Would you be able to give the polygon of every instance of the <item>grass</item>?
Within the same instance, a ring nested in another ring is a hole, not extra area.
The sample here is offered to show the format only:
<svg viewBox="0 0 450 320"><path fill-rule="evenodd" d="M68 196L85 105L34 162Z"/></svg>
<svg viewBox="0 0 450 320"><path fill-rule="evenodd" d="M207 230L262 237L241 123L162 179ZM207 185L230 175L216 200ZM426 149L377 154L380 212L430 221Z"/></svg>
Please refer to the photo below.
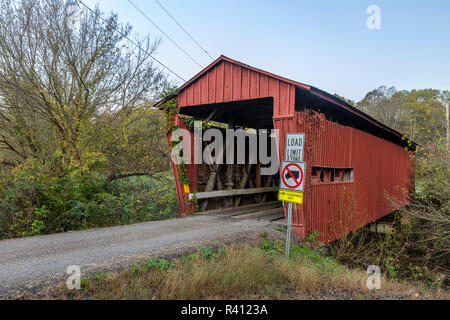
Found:
<svg viewBox="0 0 450 320"><path fill-rule="evenodd" d="M338 264L335 260L305 246L292 245L290 260L283 258L284 242L264 240L259 246L241 245L233 245L216 249L198 247L197 253L182 256L173 261L153 259L139 263L135 267L116 273L104 274L83 280L81 290L68 290L62 285L50 291L49 298L64 299L296 299L303 298L348 299L391 298L412 298L423 295L417 289L409 285L396 283L382 278L382 290L369 291L366 287L367 274L360 270L351 270Z"/></svg>

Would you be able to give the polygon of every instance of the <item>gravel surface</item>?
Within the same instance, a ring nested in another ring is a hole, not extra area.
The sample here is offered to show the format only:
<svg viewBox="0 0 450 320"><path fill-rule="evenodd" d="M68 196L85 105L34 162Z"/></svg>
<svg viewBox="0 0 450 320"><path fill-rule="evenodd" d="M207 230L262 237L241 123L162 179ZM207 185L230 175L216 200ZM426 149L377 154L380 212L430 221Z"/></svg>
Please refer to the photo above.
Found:
<svg viewBox="0 0 450 320"><path fill-rule="evenodd" d="M213 215L198 215L177 219L142 223L138 224L65 233L0 241L0 299L6 299L17 298L26 293L32 293L59 282L66 280L68 276L66 272L68 266L77 264L81 269L82 277L88 276L98 272L118 270L124 267L129 266L139 260L153 256L175 255L193 248L196 244L200 245L231 242L236 238L253 237L263 231L273 231L278 223L255 218L251 219L233 219L228 217Z"/></svg>

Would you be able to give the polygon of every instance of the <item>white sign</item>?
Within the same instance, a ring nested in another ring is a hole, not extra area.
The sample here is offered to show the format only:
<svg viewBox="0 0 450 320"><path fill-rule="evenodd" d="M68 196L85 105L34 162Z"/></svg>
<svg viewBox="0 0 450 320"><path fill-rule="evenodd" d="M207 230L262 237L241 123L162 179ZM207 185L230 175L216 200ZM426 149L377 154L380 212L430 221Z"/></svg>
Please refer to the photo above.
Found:
<svg viewBox="0 0 450 320"><path fill-rule="evenodd" d="M287 135L286 133L285 155L285 160L288 161L295 161L299 162L303 161L304 148L305 140L305 134L303 133L288 133Z"/></svg>
<svg viewBox="0 0 450 320"><path fill-rule="evenodd" d="M283 161L281 166L280 189L283 189L293 191L304 192L304 182L306 178L305 175L305 162L301 162Z"/></svg>

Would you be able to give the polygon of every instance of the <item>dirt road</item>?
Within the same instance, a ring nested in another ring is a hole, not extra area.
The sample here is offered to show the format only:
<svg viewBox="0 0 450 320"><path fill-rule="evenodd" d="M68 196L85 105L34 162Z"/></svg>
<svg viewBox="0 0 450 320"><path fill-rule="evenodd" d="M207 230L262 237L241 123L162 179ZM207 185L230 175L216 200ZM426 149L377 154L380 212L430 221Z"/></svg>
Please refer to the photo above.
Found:
<svg viewBox="0 0 450 320"><path fill-rule="evenodd" d="M75 265L81 268L82 277L96 272L119 269L134 263L139 260L153 256L164 256L176 254L193 248L196 244L203 245L216 242L220 243L228 239L253 235L267 229L274 229L274 223L267 219L260 219L254 216L236 219L226 215L197 215L184 218L162 221L157 221L124 226L96 229L58 234L0 241L0 298L14 298L25 292L33 292L43 287L67 279L66 271L68 266Z"/></svg>

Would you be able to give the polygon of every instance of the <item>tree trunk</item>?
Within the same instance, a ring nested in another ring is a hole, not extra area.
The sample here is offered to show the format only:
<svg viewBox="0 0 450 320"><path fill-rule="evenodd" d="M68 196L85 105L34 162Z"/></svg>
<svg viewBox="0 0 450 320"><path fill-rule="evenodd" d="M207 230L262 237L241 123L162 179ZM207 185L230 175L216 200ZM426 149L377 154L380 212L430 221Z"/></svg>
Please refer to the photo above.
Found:
<svg viewBox="0 0 450 320"><path fill-rule="evenodd" d="M449 151L450 137L450 128L449 111L449 104L446 100L444 103L445 104L446 112L446 150Z"/></svg>

